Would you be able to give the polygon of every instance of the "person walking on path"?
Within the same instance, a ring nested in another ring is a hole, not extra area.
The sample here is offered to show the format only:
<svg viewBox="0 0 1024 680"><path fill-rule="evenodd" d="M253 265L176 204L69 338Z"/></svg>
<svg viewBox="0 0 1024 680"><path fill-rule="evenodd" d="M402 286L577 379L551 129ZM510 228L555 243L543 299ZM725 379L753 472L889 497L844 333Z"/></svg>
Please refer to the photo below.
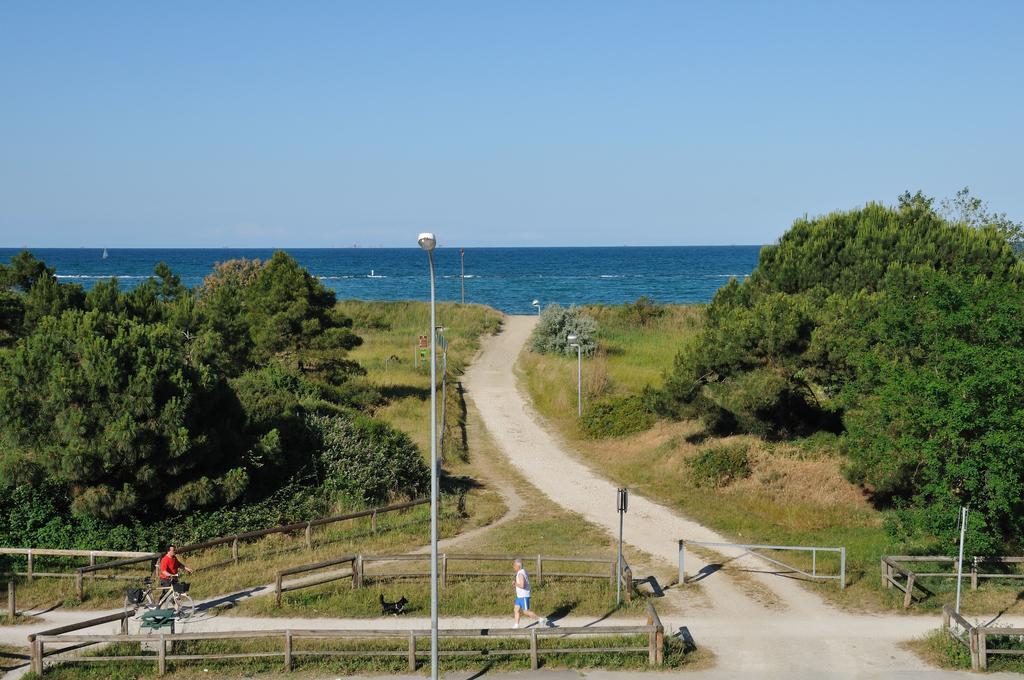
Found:
<svg viewBox="0 0 1024 680"><path fill-rule="evenodd" d="M514 616L514 628L518 628L521 615L537 620L542 625L550 625L547 618L539 616L530 610L530 602L531 592L529 578L521 560L517 557L513 562L515 593Z"/></svg>

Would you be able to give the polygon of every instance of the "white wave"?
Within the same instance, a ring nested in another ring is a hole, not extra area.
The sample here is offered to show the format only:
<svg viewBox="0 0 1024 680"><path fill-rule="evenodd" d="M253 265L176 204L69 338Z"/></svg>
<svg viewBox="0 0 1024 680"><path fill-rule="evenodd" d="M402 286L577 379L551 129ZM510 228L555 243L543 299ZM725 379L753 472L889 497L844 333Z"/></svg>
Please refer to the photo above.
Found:
<svg viewBox="0 0 1024 680"><path fill-rule="evenodd" d="M103 279L103 280L111 278L126 279L144 279L149 278L149 275L137 275L115 274L92 275L82 274L56 274L55 277L59 279Z"/></svg>
<svg viewBox="0 0 1024 680"><path fill-rule="evenodd" d="M604 279L614 279L625 278L625 275L613 275L603 274L598 277Z"/></svg>

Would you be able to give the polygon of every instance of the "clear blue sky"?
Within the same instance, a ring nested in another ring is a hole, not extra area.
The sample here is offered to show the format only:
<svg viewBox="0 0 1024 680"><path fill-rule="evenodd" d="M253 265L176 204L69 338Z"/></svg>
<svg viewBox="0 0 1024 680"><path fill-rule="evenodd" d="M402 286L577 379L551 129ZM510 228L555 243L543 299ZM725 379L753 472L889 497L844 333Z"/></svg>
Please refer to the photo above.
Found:
<svg viewBox="0 0 1024 680"><path fill-rule="evenodd" d="M0 246L414 246L417 232L434 229L445 246L771 243L798 217L895 197L906 188L945 197L967 184L993 208L1024 219L1021 163L1024 158L1024 2L594 2L70 2L11 0L0 4Z"/></svg>

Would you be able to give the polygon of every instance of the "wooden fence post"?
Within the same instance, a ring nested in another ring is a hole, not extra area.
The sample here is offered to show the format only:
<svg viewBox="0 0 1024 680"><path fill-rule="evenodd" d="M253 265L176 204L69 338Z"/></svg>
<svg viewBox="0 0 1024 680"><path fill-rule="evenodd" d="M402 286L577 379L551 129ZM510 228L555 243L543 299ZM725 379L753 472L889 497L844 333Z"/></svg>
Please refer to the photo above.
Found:
<svg viewBox="0 0 1024 680"><path fill-rule="evenodd" d="M971 658L971 662L972 670L976 671L980 668L978 652L978 638L977 629L971 629L968 631L969 641L969 646Z"/></svg>
<svg viewBox="0 0 1024 680"><path fill-rule="evenodd" d="M311 533L312 527L311 523L307 523L307 526L305 530L305 538L307 550L312 551L312 537Z"/></svg>
<svg viewBox="0 0 1024 680"><path fill-rule="evenodd" d="M166 672L166 653L165 634L161 633L160 632L158 646L158 675L163 676Z"/></svg>
<svg viewBox="0 0 1024 680"><path fill-rule="evenodd" d="M950 615L948 605L944 605L942 609L942 631L947 632L950 626Z"/></svg>
<svg viewBox="0 0 1024 680"><path fill-rule="evenodd" d="M81 569L76 571L75 578L75 584L77 599L81 602L84 598L84 588L83 573Z"/></svg>
<svg viewBox="0 0 1024 680"><path fill-rule="evenodd" d="M34 565L32 549L30 547L27 554L27 577L30 582L33 580L33 563Z"/></svg>
<svg viewBox="0 0 1024 680"><path fill-rule="evenodd" d="M618 561L617 555L612 558L611 565L611 569L610 586L614 589L616 585L617 569Z"/></svg>
<svg viewBox="0 0 1024 680"><path fill-rule="evenodd" d="M8 582L8 615L11 623L13 625L16 614L16 589L15 581L12 580Z"/></svg>
<svg viewBox="0 0 1024 680"><path fill-rule="evenodd" d="M122 635L128 635L128 627L129 629L128 620L129 616L127 615L121 619L120 624L120 630Z"/></svg>
<svg viewBox="0 0 1024 680"><path fill-rule="evenodd" d="M416 670L416 643L414 631L410 630L409 632L408 649L408 669L410 673L414 673Z"/></svg>
<svg viewBox="0 0 1024 680"><path fill-rule="evenodd" d="M622 577L624 582L624 590L625 600L627 604L631 602L633 593L633 582L631 568L626 566L623 571Z"/></svg>
<svg viewBox="0 0 1024 680"><path fill-rule="evenodd" d="M282 574L278 572L275 579L275 597L276 607L280 608L282 604Z"/></svg>
<svg viewBox="0 0 1024 680"><path fill-rule="evenodd" d="M539 665L536 628L530 628L530 646L531 668L533 670L537 670Z"/></svg>
<svg viewBox="0 0 1024 680"><path fill-rule="evenodd" d="M237 536L232 542L232 548L231 546L232 554L232 560L234 565L237 565L239 560L238 541Z"/></svg>
<svg viewBox="0 0 1024 680"><path fill-rule="evenodd" d="M975 557L972 564L971 573L971 590L977 590L978 586L978 559L979 558Z"/></svg>
<svg viewBox="0 0 1024 680"><path fill-rule="evenodd" d="M95 566L95 552L91 550L89 558L89 566L91 567ZM90 572L90 577L95 579L96 575L95 572Z"/></svg>
<svg viewBox="0 0 1024 680"><path fill-rule="evenodd" d="M42 641L38 639L34 639L32 645L32 659L31 663L33 671L35 672L37 676L42 677L44 673L44 662L43 651L44 647Z"/></svg>
<svg viewBox="0 0 1024 680"><path fill-rule="evenodd" d="M541 586L543 582L542 556L538 554L537 558L536 573L536 585Z"/></svg>
<svg viewBox="0 0 1024 680"><path fill-rule="evenodd" d="M904 609L908 608L912 602L912 594L916 576L914 573L907 577L906 588L903 606Z"/></svg>
<svg viewBox="0 0 1024 680"><path fill-rule="evenodd" d="M352 581L354 589L362 587L362 580L363 564L362 555L357 555L352 563Z"/></svg>
<svg viewBox="0 0 1024 680"><path fill-rule="evenodd" d="M293 666L292 659L292 634L290 629L285 631L285 659L284 663L286 672L290 672Z"/></svg>
<svg viewBox="0 0 1024 680"><path fill-rule="evenodd" d="M659 625L656 632L656 665L661 666L664 662L664 630L663 626Z"/></svg>
<svg viewBox="0 0 1024 680"><path fill-rule="evenodd" d="M371 533L377 533L377 512L378 511L374 510L371 515Z"/></svg>
<svg viewBox="0 0 1024 680"><path fill-rule="evenodd" d="M892 583L887 579L888 571L888 564L883 556L880 561L880 573L881 583L882 587L887 588L892 588Z"/></svg>
<svg viewBox="0 0 1024 680"><path fill-rule="evenodd" d="M976 632L978 643L978 662L980 670L987 670L987 647L986 632L985 628L977 628Z"/></svg>

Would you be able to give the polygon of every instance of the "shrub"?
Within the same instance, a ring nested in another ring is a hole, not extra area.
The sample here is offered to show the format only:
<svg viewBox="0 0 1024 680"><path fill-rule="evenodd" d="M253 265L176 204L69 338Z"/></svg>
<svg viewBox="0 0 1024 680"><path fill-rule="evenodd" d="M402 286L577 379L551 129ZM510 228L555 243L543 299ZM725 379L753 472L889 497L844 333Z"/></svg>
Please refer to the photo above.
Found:
<svg viewBox="0 0 1024 680"><path fill-rule="evenodd" d="M645 327L654 321L664 316L665 312L664 306L657 304L654 300L647 296L641 296L635 302L624 304L620 309L620 314L626 322L633 325Z"/></svg>
<svg viewBox="0 0 1024 680"><path fill-rule="evenodd" d="M576 333L583 355L590 356L596 352L596 342L594 338L597 331L597 324L594 318L574 305L565 309L557 304L550 304L541 314L530 340L530 345L533 350L542 353L568 355L576 355L577 350L568 343L567 336L571 333Z"/></svg>
<svg viewBox="0 0 1024 680"><path fill-rule="evenodd" d="M723 487L739 479L749 477L751 473L751 468L746 446L741 444L733 444L710 447L702 451L696 456L688 461L690 471L695 483L699 487Z"/></svg>
<svg viewBox="0 0 1024 680"><path fill-rule="evenodd" d="M306 419L319 444L319 459L322 471L324 492L358 504L385 502L396 497L413 497L425 491L429 485L430 472L415 445L407 435L384 422L375 420L360 414L346 413L331 415L311 415Z"/></svg>
<svg viewBox="0 0 1024 680"><path fill-rule="evenodd" d="M582 425L584 432L591 438L604 438L621 436L646 430L652 426L656 419L653 408L645 394L632 394L634 395L610 397L598 400L584 410Z"/></svg>

